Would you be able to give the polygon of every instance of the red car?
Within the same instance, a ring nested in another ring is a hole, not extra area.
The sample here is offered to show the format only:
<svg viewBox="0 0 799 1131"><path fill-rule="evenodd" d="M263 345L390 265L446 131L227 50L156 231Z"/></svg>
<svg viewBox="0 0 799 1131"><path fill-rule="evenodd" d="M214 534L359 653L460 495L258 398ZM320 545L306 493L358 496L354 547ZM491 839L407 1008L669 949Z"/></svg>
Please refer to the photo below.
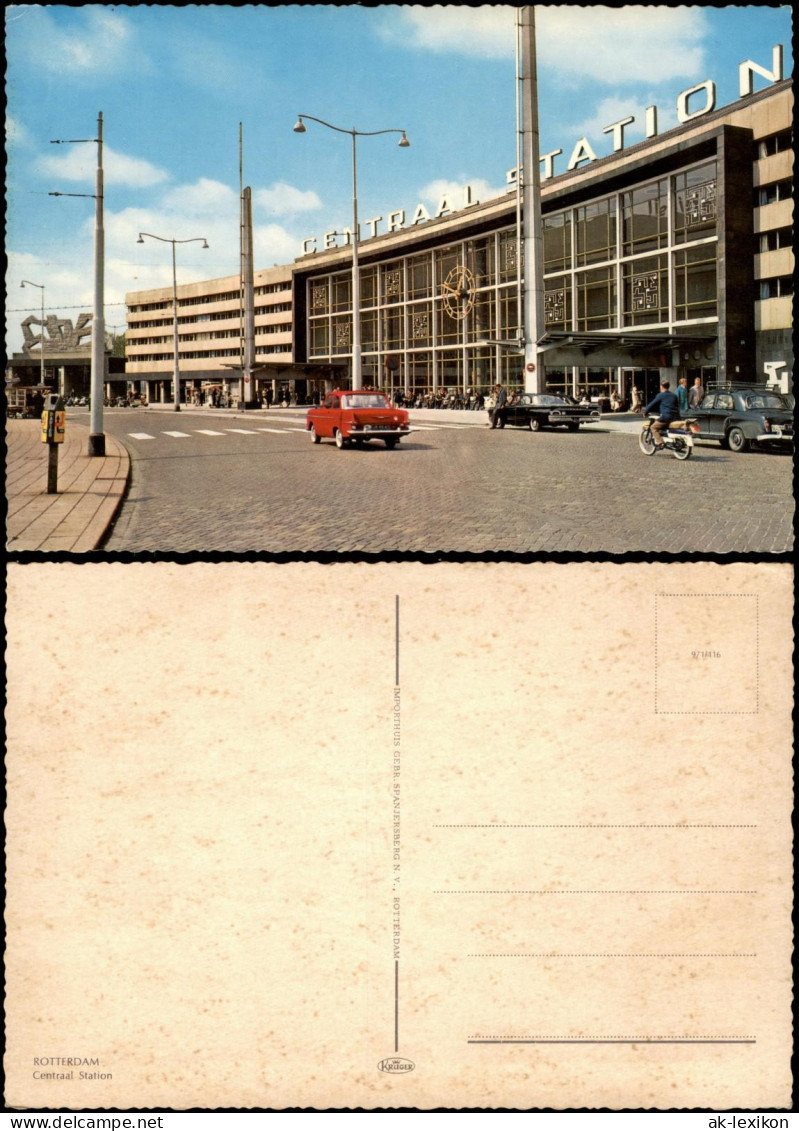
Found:
<svg viewBox="0 0 799 1131"><path fill-rule="evenodd" d="M407 410L392 407L387 396L377 391L360 389L355 391L337 390L327 394L322 405L309 409L306 419L306 428L310 433L314 443L320 443L323 438L333 438L338 448L342 448L350 442L360 445L367 440L382 439L389 450L396 447L402 437L410 433Z"/></svg>

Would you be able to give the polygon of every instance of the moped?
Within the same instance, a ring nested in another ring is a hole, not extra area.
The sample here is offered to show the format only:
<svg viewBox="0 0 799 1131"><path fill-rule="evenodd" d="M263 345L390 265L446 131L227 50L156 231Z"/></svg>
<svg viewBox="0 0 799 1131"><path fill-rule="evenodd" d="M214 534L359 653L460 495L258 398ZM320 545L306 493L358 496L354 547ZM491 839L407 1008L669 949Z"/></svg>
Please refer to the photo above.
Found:
<svg viewBox="0 0 799 1131"><path fill-rule="evenodd" d="M664 443L665 449L671 451L675 458L686 461L692 455L694 444L693 435L699 433L699 427L696 421L692 419L685 419L672 422L666 431L660 433ZM652 429L653 422L659 418L652 416L647 419L639 436L639 446L644 455L653 456L658 449Z"/></svg>

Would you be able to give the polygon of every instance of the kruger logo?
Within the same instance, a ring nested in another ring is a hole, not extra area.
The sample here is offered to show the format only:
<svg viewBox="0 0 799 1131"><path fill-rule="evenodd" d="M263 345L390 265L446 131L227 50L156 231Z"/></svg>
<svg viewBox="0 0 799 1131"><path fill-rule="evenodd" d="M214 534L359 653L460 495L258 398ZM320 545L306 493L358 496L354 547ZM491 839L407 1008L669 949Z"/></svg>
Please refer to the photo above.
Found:
<svg viewBox="0 0 799 1131"><path fill-rule="evenodd" d="M415 1065L412 1061L396 1057L381 1060L378 1064L378 1069L384 1072L396 1074L414 1071Z"/></svg>

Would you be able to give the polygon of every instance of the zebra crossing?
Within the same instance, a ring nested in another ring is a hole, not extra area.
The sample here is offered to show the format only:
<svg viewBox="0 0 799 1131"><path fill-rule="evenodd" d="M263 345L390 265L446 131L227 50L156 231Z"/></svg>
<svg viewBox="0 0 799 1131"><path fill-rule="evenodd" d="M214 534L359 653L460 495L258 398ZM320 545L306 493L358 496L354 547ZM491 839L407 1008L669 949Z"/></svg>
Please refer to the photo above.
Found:
<svg viewBox="0 0 799 1131"><path fill-rule="evenodd" d="M229 435L256 436L262 433L278 435L288 435L292 433L306 433L306 428L293 422L276 420L280 427L237 428L233 427L220 430L205 428L199 428L186 431L172 429L153 432L140 431L127 433L128 438L143 442L156 440L159 436L165 436L175 440L190 439L197 436L213 438L223 438ZM419 431L431 432L447 430L462 430L470 425L425 422L411 425L411 432Z"/></svg>

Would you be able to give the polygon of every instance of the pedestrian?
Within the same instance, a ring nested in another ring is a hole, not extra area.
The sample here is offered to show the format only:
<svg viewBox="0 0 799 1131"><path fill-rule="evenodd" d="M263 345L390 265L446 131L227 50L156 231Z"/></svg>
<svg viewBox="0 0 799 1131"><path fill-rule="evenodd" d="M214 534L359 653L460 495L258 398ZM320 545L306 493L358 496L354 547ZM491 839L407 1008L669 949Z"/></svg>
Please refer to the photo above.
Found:
<svg viewBox="0 0 799 1131"><path fill-rule="evenodd" d="M680 377L676 391L678 407L681 414L687 411L689 404L689 395L687 387L687 377Z"/></svg>
<svg viewBox="0 0 799 1131"><path fill-rule="evenodd" d="M694 384L688 394L688 402L690 408L695 409L700 407L704 399L705 391L702 385L701 377L697 376L694 380Z"/></svg>
<svg viewBox="0 0 799 1131"><path fill-rule="evenodd" d="M504 427L504 419L505 407L507 403L507 392L503 385L497 384L495 387L494 407L490 414L490 427L494 430L497 426Z"/></svg>
<svg viewBox="0 0 799 1131"><path fill-rule="evenodd" d="M632 400L631 411L635 413L640 413L643 407L643 403L641 390L638 386L634 386L632 392Z"/></svg>
<svg viewBox="0 0 799 1131"><path fill-rule="evenodd" d="M662 431L667 430L672 422L680 418L678 399L675 393L670 391L670 382L666 380L661 383L661 392L645 407L645 415L655 411L659 411L659 417L652 425L652 431L656 447L662 449L665 445L661 435Z"/></svg>

